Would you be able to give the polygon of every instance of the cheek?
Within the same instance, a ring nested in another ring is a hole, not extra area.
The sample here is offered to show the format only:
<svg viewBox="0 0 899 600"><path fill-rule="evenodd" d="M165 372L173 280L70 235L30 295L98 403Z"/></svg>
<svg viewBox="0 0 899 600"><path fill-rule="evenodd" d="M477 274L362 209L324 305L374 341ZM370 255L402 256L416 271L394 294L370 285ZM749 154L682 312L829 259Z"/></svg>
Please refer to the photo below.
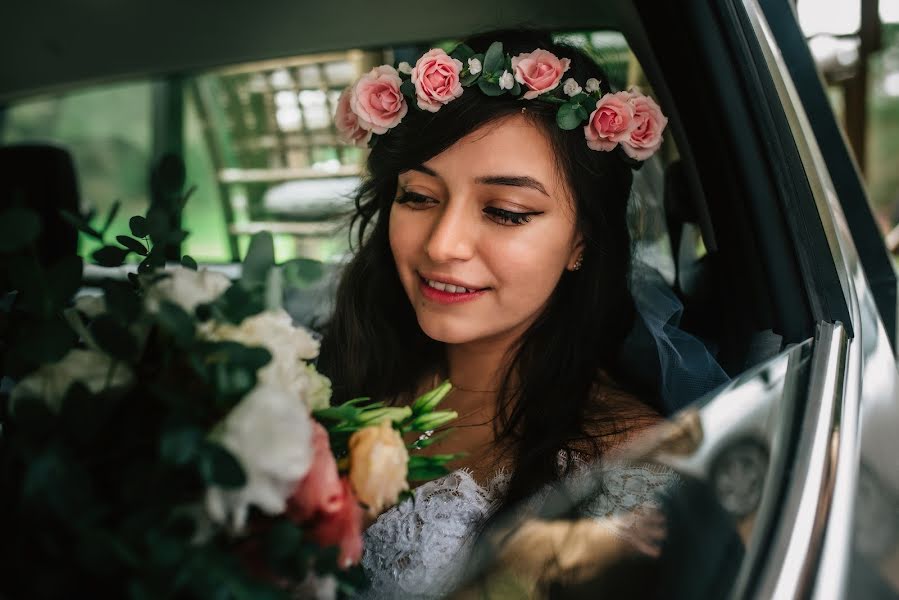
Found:
<svg viewBox="0 0 899 600"><path fill-rule="evenodd" d="M567 263L571 236L564 231L552 230L547 229L519 239L496 242L490 245L487 250L492 271L505 294L506 300L524 304L542 304L552 293Z"/></svg>
<svg viewBox="0 0 899 600"><path fill-rule="evenodd" d="M391 209L389 220L388 233L390 247L399 272L403 275L404 267L412 257L416 256L422 245L421 235L425 229L414 222L414 213L394 204Z"/></svg>

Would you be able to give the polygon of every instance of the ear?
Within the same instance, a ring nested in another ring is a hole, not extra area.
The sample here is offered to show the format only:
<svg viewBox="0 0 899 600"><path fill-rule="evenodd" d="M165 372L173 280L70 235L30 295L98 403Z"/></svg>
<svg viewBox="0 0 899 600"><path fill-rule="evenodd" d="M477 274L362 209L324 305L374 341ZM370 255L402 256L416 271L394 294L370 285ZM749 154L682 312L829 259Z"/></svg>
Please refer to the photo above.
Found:
<svg viewBox="0 0 899 600"><path fill-rule="evenodd" d="M574 270L575 265L584 252L585 245L582 234L578 232L572 244L572 248L569 254L566 265L566 269L570 271Z"/></svg>

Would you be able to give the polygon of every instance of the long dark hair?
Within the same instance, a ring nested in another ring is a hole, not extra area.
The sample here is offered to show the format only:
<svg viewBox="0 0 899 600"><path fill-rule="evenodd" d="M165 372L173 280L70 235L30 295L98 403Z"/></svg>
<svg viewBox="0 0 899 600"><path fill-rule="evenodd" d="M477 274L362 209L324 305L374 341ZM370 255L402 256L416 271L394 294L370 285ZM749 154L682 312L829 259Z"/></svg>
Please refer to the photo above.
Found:
<svg viewBox="0 0 899 600"><path fill-rule="evenodd" d="M377 139L368 159L368 173L357 195L353 224L358 248L343 275L337 294L335 314L325 330L320 368L333 379L335 402L363 395L398 402L408 401L424 379L445 369L444 345L427 337L418 326L416 316L400 282L388 242L388 215L395 197L398 174L427 161L479 127L514 114L524 114L546 134L576 202L577 226L585 241L582 269L564 274L544 310L511 351L498 396L499 408L494 427L499 448L511 453L516 467L505 501L512 503L559 476L559 452L592 451L596 458L602 453L604 437L621 432L623 418L604 380L619 380L617 362L620 345L631 327L635 311L628 285L631 245L626 216L633 175L630 166L615 152L594 152L586 146L582 129L564 131L555 124L556 105L537 101L523 101L507 96L489 97L472 88L434 113L411 109L399 126ZM566 74L582 84L595 77L608 92L607 77L600 67L580 50L553 42L548 35L526 31L486 33L466 41L476 52L485 52L491 41L500 41L512 56L541 47L572 61Z"/></svg>

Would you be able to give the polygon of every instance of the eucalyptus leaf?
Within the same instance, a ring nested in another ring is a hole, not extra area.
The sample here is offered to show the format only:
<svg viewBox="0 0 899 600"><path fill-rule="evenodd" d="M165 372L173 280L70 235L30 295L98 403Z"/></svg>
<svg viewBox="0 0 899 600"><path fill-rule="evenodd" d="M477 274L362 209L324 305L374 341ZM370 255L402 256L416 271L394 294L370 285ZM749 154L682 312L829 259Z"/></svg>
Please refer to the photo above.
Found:
<svg viewBox="0 0 899 600"><path fill-rule="evenodd" d="M559 127L564 130L572 130L577 128L581 124L582 120L578 115L576 110L577 105L566 103L561 106L558 111L556 117L556 121Z"/></svg>
<svg viewBox="0 0 899 600"><path fill-rule="evenodd" d="M60 216L70 224L80 231L97 240L103 242L103 235L95 230L89 225L88 220L81 216L65 210L60 210Z"/></svg>
<svg viewBox="0 0 899 600"><path fill-rule="evenodd" d="M570 98L570 102L575 104L588 105L592 103L595 104L596 101L588 94L581 92Z"/></svg>
<svg viewBox="0 0 899 600"><path fill-rule="evenodd" d="M204 440L204 432L199 428L187 426L181 426L168 428L161 435L159 452L162 459L176 465L184 465L195 459L200 453Z"/></svg>
<svg viewBox="0 0 899 600"><path fill-rule="evenodd" d="M12 345L11 352L34 364L52 363L61 360L72 348L77 340L75 333L60 313L49 319L40 321L18 332L15 341Z"/></svg>
<svg viewBox="0 0 899 600"><path fill-rule="evenodd" d="M463 66L467 66L467 59L475 56L474 50L465 44L459 44L453 50L450 54L451 57L460 60L463 64Z"/></svg>
<svg viewBox="0 0 899 600"><path fill-rule="evenodd" d="M461 85L467 87L471 85L479 79L480 73L474 74L469 73L461 78L460 81Z"/></svg>
<svg viewBox="0 0 899 600"><path fill-rule="evenodd" d="M121 206L121 200L116 200L111 207L108 213L101 231L104 236L107 233Z"/></svg>
<svg viewBox="0 0 899 600"><path fill-rule="evenodd" d="M183 255L180 261L181 265L187 268L195 271L198 270L198 265L195 259L188 255Z"/></svg>
<svg viewBox="0 0 899 600"><path fill-rule="evenodd" d="M320 280L324 273L324 264L323 262L305 258L299 258L283 263L281 267L285 285L289 287L300 288L306 287Z"/></svg>
<svg viewBox="0 0 899 600"><path fill-rule="evenodd" d="M497 41L491 44L486 53L483 65L483 70L488 73L492 74L502 70L505 60L503 52L503 46L501 42Z"/></svg>
<svg viewBox="0 0 899 600"><path fill-rule="evenodd" d="M504 90L500 88L498 83L489 80L482 77L477 82L479 87L484 94L490 96L498 96L503 94Z"/></svg>
<svg viewBox="0 0 899 600"><path fill-rule="evenodd" d="M149 251L143 242L129 236L123 235L116 236L116 241L127 249L136 253L142 256L148 256Z"/></svg>
<svg viewBox="0 0 899 600"><path fill-rule="evenodd" d="M256 285L265 285L269 271L275 264L273 239L270 232L264 231L252 236L242 268L241 283L251 286Z"/></svg>
<svg viewBox="0 0 899 600"><path fill-rule="evenodd" d="M133 235L138 238L143 238L148 236L148 226L147 219L142 216L133 216L129 221L129 227L132 234Z"/></svg>
<svg viewBox="0 0 899 600"><path fill-rule="evenodd" d="M105 246L92 253L93 260L99 265L105 267L117 267L123 264L129 251L125 249L114 246Z"/></svg>
<svg viewBox="0 0 899 600"><path fill-rule="evenodd" d="M520 96L522 93L522 88L520 83L516 80L514 83L513 87L509 90L509 93L514 96Z"/></svg>
<svg viewBox="0 0 899 600"><path fill-rule="evenodd" d="M414 84L411 80L404 80L400 87L400 90L403 95L411 99L414 99L416 95L416 92Z"/></svg>
<svg viewBox="0 0 899 600"><path fill-rule="evenodd" d="M162 329L168 333L176 342L179 346L186 346L193 340L195 331L195 323L193 318L180 306L167 300L160 303L157 315L157 319Z"/></svg>
<svg viewBox="0 0 899 600"><path fill-rule="evenodd" d="M47 272L47 282L50 288L53 300L57 310L62 309L80 289L82 281L83 261L80 256L75 255L64 258L55 263Z"/></svg>
<svg viewBox="0 0 899 600"><path fill-rule="evenodd" d="M207 442L201 450L199 465L201 475L207 484L229 489L239 488L246 483L246 474L240 463L232 453L218 443Z"/></svg>
<svg viewBox="0 0 899 600"><path fill-rule="evenodd" d="M90 323L89 330L93 338L100 347L112 357L129 361L134 360L138 353L138 345L137 341L128 329L119 323L117 319L109 313L99 316Z"/></svg>
<svg viewBox="0 0 899 600"><path fill-rule="evenodd" d="M0 253L14 252L26 247L36 241L40 234L42 227L40 219L36 212L27 208L19 207L14 207L0 212Z"/></svg>
<svg viewBox="0 0 899 600"><path fill-rule="evenodd" d="M581 105L577 105L575 111L576 115L582 122L588 119L590 114L585 107Z"/></svg>
<svg viewBox="0 0 899 600"><path fill-rule="evenodd" d="M113 281L109 281L104 284L104 288L107 310L117 317L122 323L131 323L138 319L141 313L141 300L132 284L126 284L122 282Z"/></svg>

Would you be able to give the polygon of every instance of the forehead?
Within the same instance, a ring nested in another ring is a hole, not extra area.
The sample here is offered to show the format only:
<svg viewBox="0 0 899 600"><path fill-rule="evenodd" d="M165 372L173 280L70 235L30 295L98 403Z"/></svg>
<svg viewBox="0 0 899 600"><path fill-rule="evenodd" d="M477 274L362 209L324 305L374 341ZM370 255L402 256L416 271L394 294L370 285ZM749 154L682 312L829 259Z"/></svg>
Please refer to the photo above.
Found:
<svg viewBox="0 0 899 600"><path fill-rule="evenodd" d="M552 144L541 127L523 115L513 115L485 125L462 138L446 150L427 161L424 165L441 174L445 172L457 177L464 173L472 178L485 175L528 175L538 179L546 188L563 186Z"/></svg>

